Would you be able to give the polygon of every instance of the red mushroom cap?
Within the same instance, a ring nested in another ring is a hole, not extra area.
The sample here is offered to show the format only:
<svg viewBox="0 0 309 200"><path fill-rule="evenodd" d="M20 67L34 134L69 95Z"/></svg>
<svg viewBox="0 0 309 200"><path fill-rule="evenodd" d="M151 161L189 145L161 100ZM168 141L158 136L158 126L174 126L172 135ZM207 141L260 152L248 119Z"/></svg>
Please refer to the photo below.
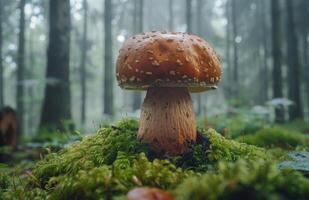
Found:
<svg viewBox="0 0 309 200"><path fill-rule="evenodd" d="M211 88L216 88L221 78L221 71L220 62L217 55L211 46L204 40L197 36L185 33L163 32L154 31L139 34L131 37L123 44L118 57L116 69L116 75L119 86L125 89L142 90L146 90L150 87L187 87L190 92L199 92L207 90Z"/></svg>

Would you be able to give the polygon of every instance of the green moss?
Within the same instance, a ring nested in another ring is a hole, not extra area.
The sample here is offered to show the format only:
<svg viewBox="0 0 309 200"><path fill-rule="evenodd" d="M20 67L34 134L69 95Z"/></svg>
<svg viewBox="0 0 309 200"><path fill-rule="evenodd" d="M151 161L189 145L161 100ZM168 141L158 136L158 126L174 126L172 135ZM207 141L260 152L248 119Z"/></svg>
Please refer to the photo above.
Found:
<svg viewBox="0 0 309 200"><path fill-rule="evenodd" d="M247 160L240 163L248 162L253 169L254 161L258 158L265 160L256 162L260 166L259 162L265 162L274 158L270 153L264 149L224 138L214 130L202 131L202 135L209 141L205 144L193 144L189 145L189 152L183 156L158 158L154 157L151 153L146 143L141 142L136 139L136 135L138 124L135 120L124 120L113 126L106 126L100 129L96 134L85 137L82 141L77 142L57 153L53 153L48 155L34 166L32 173L27 173L23 178L6 188L3 194L7 199L17 199L21 196L25 199L109 199L116 197L122 197L131 189L138 186L142 186L157 187L169 190L173 190L186 179L189 178L184 184L192 179L188 177L196 177L203 173L208 172L201 177L214 177L209 184L214 191L221 191L223 185L218 185L221 181L225 181L225 171L222 171L222 166L227 166L235 171L230 176L226 175L227 182L233 174L240 176L241 171L245 171L244 178L253 179L245 167L239 167L244 170L237 171L238 168L229 165L217 164L221 161L235 162L240 159ZM248 185L254 186L255 182L248 182ZM215 178L221 174L221 179ZM248 164L236 164L243 166ZM196 185L193 183L193 190ZM224 189L222 194L227 192ZM266 178L261 175L261 179ZM204 195L203 190L200 195ZM194 181L199 179L192 178Z"/></svg>
<svg viewBox="0 0 309 200"><path fill-rule="evenodd" d="M104 165L111 165L115 160L119 151L123 152L127 155L129 155L133 160L138 153L143 152L149 157L151 157L147 144L136 140L136 134L138 125L135 120L123 120L115 126L105 127L100 129L97 134L86 137L80 142L78 142L58 153L49 154L46 158L39 162L37 164L33 171L34 175L44 182L51 177L63 174L75 174L77 171L90 169ZM176 165L181 167L204 171L208 169L209 165L220 160L234 161L240 158L245 158L252 159L256 157L266 158L269 157L265 150L256 147L226 139L212 129L202 133L210 140L210 146L206 149L199 145L191 145L189 154L181 157L173 158L168 158Z"/></svg>
<svg viewBox="0 0 309 200"><path fill-rule="evenodd" d="M298 132L284 129L279 127L273 127L275 128L271 128L263 129L252 135L248 135L240 137L236 140L241 141L250 144L262 147L270 148L277 147L285 149L293 149L297 147L298 146L308 147L309 141L309 137L302 134Z"/></svg>
<svg viewBox="0 0 309 200"><path fill-rule="evenodd" d="M217 173L207 173L199 177L188 178L176 188L175 192L177 199L181 200L218 199L307 199L309 195L309 180L303 177L300 173L287 170L280 171L274 163L269 161L261 160L247 161L239 160L235 163L220 163Z"/></svg>
<svg viewBox="0 0 309 200"><path fill-rule="evenodd" d="M140 152L144 152L148 154L148 149L146 144L136 140L137 122L134 120L125 120L114 126L101 128L96 134L85 137L82 141L74 143L73 145L57 153L50 154L41 161L39 161L33 171L34 174L42 180L46 180L50 177L57 176L63 174L75 174L77 171L91 169L106 164L112 164L115 160L117 156L117 152L120 151L125 152L130 155L135 155Z"/></svg>
<svg viewBox="0 0 309 200"><path fill-rule="evenodd" d="M208 156L207 156L210 161L217 161L221 160L230 161L234 161L240 158L247 159L263 158L266 159L270 158L270 157L264 149L242 143L237 142L237 141L226 139L219 134L215 131L214 130L210 130L204 133L209 137L211 143L210 145L210 149L208 151Z"/></svg>
<svg viewBox="0 0 309 200"><path fill-rule="evenodd" d="M231 140L225 138L212 129L205 131L201 133L209 139L210 145L206 149L201 145L191 145L188 154L177 158L173 158L175 165L183 167L192 169L196 171L206 171L213 168L218 161L235 161L241 158L244 159L257 159L255 158L271 159L273 158L272 154L268 153L265 149Z"/></svg>
<svg viewBox="0 0 309 200"><path fill-rule="evenodd" d="M23 199L34 199L34 197L40 197L40 199L53 199L57 200L66 199L111 199L119 195L124 195L131 189L135 187L142 186L157 187L165 189L173 189L186 178L194 176L194 172L178 168L167 160L162 160L154 159L153 161L149 161L144 153L139 153L133 161L130 157L119 151L117 158L112 165L104 165L90 169L82 169L73 174L67 175L69 174L51 177L44 186L40 185L40 181L32 175L28 176L27 180L20 184L5 191L3 195L8 199L19 199L19 196L22 194Z"/></svg>

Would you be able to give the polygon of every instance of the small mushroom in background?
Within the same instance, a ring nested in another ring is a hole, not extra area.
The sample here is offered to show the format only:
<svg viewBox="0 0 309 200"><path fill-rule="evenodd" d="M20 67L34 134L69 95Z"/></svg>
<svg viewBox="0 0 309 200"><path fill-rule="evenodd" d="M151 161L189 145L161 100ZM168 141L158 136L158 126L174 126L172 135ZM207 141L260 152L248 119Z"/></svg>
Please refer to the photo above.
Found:
<svg viewBox="0 0 309 200"><path fill-rule="evenodd" d="M132 190L127 194L127 196L128 200L175 200L175 198L169 193L165 191L155 188L136 188Z"/></svg>
<svg viewBox="0 0 309 200"><path fill-rule="evenodd" d="M179 155L186 152L188 141L196 141L196 130L195 119L190 92L201 92L216 88L221 78L221 71L220 62L217 55L210 45L200 37L186 33L162 32L153 31L139 34L130 38L125 42L120 50L117 62L116 71L116 75L119 86L124 89L135 90L148 90L141 109L141 114L138 134L138 138L142 140L148 141L151 147L157 154L166 153L169 155Z"/></svg>

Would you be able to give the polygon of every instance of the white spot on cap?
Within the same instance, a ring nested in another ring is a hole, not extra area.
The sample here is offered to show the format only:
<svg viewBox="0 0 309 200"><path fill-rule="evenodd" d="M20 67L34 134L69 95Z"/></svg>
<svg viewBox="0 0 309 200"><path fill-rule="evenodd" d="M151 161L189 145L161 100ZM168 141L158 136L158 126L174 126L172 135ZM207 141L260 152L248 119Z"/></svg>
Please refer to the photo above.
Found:
<svg viewBox="0 0 309 200"><path fill-rule="evenodd" d="M175 71L169 71L169 74L174 75L176 74Z"/></svg>
<svg viewBox="0 0 309 200"><path fill-rule="evenodd" d="M127 67L131 70L133 70L132 66L129 64L127 64Z"/></svg>
<svg viewBox="0 0 309 200"><path fill-rule="evenodd" d="M159 62L155 60L154 61L153 60L151 64L154 66L160 66Z"/></svg>
<svg viewBox="0 0 309 200"><path fill-rule="evenodd" d="M183 49L179 47L178 47L175 49L179 52L183 52L185 50Z"/></svg>
<svg viewBox="0 0 309 200"><path fill-rule="evenodd" d="M145 74L150 75L152 75L152 72L145 72Z"/></svg>
<svg viewBox="0 0 309 200"><path fill-rule="evenodd" d="M179 66L182 66L183 64L178 58L176 61Z"/></svg>

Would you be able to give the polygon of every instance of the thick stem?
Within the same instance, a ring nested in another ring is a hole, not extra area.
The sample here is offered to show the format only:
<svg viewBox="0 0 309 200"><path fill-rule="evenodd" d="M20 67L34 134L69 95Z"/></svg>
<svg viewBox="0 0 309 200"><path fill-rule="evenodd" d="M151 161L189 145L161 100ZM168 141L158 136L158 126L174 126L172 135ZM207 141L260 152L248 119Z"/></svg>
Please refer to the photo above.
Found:
<svg viewBox="0 0 309 200"><path fill-rule="evenodd" d="M141 109L141 113L140 124L138 134L138 138L149 142L152 149L158 154L165 153L169 155L179 155L183 153L187 150L187 142L196 140L196 135L195 118L191 98L189 92L186 88L149 88Z"/></svg>

